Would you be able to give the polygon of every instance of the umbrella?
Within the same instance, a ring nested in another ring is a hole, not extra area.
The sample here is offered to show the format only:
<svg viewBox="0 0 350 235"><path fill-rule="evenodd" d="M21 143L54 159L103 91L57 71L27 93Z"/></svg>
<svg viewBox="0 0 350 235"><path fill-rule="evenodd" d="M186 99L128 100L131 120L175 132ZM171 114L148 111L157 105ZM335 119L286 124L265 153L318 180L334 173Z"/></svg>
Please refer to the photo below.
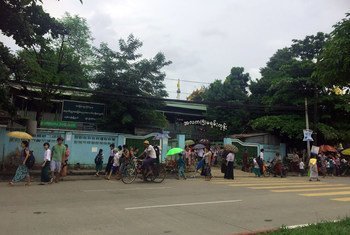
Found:
<svg viewBox="0 0 350 235"><path fill-rule="evenodd" d="M169 156L175 155L183 152L184 150L181 148L173 148L169 150L166 155Z"/></svg>
<svg viewBox="0 0 350 235"><path fill-rule="evenodd" d="M209 145L210 143L211 142L207 139L202 139L198 142L201 144L205 145Z"/></svg>
<svg viewBox="0 0 350 235"><path fill-rule="evenodd" d="M185 143L185 145L190 146L190 145L194 145L196 143L192 140L186 140Z"/></svg>
<svg viewBox="0 0 350 235"><path fill-rule="evenodd" d="M7 133L7 136L14 138L22 139L31 140L33 137L29 134L25 132L15 131Z"/></svg>
<svg viewBox="0 0 350 235"><path fill-rule="evenodd" d="M320 152L332 152L336 153L337 151L335 148L329 145L321 145L319 151Z"/></svg>
<svg viewBox="0 0 350 235"><path fill-rule="evenodd" d="M194 146L193 149L204 149L205 147L206 146L202 144L198 144Z"/></svg>
<svg viewBox="0 0 350 235"><path fill-rule="evenodd" d="M347 149L346 149L340 152L344 155L350 155L350 148L349 148Z"/></svg>
<svg viewBox="0 0 350 235"><path fill-rule="evenodd" d="M231 144L225 144L224 147L225 150L229 152L237 153L239 151L237 147Z"/></svg>

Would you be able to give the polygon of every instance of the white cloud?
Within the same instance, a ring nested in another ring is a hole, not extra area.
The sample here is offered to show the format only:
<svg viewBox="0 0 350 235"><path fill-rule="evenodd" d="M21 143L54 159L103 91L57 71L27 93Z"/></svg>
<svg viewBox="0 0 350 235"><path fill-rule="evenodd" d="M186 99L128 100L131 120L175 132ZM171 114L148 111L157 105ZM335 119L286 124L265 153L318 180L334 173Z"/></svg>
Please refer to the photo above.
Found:
<svg viewBox="0 0 350 235"><path fill-rule="evenodd" d="M292 1L270 0L170 0L105 0L101 1L91 0L83 0L83 5L77 0L63 0L59 1L44 1L44 8L55 17L61 17L66 11L87 18L97 45L102 41L108 42L113 49L117 49L117 40L132 33L143 41L144 45L141 51L146 57L153 57L158 51L162 51L173 64L166 69L169 78L210 82L216 79L224 79L229 73L232 66L240 66L250 73L252 78L259 78L259 70L277 50L290 45L292 39L301 39L307 35L315 34L319 31L330 32L334 24L344 17L350 6L350 0L296 0ZM188 93L202 85L193 83L182 83L182 92ZM176 92L176 81L167 81L166 84L169 92ZM177 94L170 93L172 98Z"/></svg>

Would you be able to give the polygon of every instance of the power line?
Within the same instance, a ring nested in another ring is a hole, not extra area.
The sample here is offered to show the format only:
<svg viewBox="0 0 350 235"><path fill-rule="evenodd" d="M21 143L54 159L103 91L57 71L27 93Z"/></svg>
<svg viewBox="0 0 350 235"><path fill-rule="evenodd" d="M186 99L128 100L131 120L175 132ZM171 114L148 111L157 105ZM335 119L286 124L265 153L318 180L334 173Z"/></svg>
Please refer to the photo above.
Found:
<svg viewBox="0 0 350 235"><path fill-rule="evenodd" d="M197 102L185 100L170 99L166 98L151 96L147 96L143 95L141 96L118 93L108 90L95 90L84 88L73 87L48 84L44 84L25 81L9 81L10 84L19 85L25 87L26 85L45 89L52 89L77 92L86 93L102 97L108 97L110 101L110 97L126 98L142 100L146 100L164 102L178 102L192 104L201 104L210 106L214 107L231 108L241 108L249 110L258 111L262 111L266 110L266 109L270 111L274 110L287 111L304 111L304 106L287 106L285 105L281 106L275 105L271 106L263 105L258 105L242 103L240 104L229 102L224 102L214 101L216 102L201 101Z"/></svg>
<svg viewBox="0 0 350 235"><path fill-rule="evenodd" d="M204 82L189 80L184 80L180 79L180 82L195 83L200 84L204 84L209 85L212 84L208 82ZM178 81L178 79L168 78L163 78L166 80Z"/></svg>

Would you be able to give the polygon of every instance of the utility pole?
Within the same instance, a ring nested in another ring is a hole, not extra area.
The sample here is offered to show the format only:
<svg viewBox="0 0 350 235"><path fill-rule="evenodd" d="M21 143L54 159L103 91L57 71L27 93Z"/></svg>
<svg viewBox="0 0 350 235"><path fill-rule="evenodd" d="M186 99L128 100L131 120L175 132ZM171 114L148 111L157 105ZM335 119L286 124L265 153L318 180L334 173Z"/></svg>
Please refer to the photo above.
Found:
<svg viewBox="0 0 350 235"><path fill-rule="evenodd" d="M306 97L305 100L305 114L306 126L306 130L309 131L309 124L308 109L308 102ZM310 140L307 140L307 153L309 159L311 155L310 143Z"/></svg>

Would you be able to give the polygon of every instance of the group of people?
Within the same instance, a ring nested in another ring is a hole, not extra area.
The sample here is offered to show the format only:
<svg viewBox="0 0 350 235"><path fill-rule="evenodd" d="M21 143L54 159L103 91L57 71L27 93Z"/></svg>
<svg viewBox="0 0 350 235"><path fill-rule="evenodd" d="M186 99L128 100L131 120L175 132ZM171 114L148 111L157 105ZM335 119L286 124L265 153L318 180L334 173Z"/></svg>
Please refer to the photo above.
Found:
<svg viewBox="0 0 350 235"><path fill-rule="evenodd" d="M70 155L70 151L67 145L63 145L63 137L57 137L57 144L50 149L50 143L44 143L43 145L44 151L43 156L43 160L41 164L41 184L53 183L54 182L58 183L61 177L63 177L67 175L68 160ZM15 175L9 183L12 187L16 183L26 179L26 184L24 185L30 186L31 180L29 173L29 169L28 162L32 153L30 150L28 141L21 141L20 161L21 160L20 164L17 168Z"/></svg>
<svg viewBox="0 0 350 235"><path fill-rule="evenodd" d="M228 151L221 148L205 145L203 148L195 149L187 145L184 152L179 154L176 162L178 170L178 179L182 178L186 179L185 169L195 164L195 173L193 177L199 172L207 180L212 179L211 168L220 158L222 163L221 170L225 179L234 179L234 169L235 155L232 151ZM110 180L113 174L119 179L124 166L133 158L143 158L142 167L142 172L145 180L152 172L151 167L159 159L160 151L157 146L152 146L147 140L143 142L145 149L140 156L137 156L139 149L123 145L116 148L115 144L111 144L108 160L104 173L106 179ZM307 166L297 154L293 154L293 170L298 171L300 176L304 176L307 172L311 182L314 178L319 181L319 173L324 177L326 176L341 175L350 169L350 164L345 158L341 158L338 154L322 153L316 156L312 156ZM41 184L59 182L61 177L67 176L67 168L70 151L67 145L63 144L63 137L57 137L57 144L51 148L49 143L43 143L44 152L41 167ZM259 156L252 159L251 168L247 149L243 154L242 171L252 171L256 177L261 177L269 169L274 176L285 176L283 163L280 154L276 153L274 158L267 167L264 157L264 149L261 149ZM15 175L9 183L11 185L26 179L26 185L30 185L30 179L28 162L32 153L29 148L29 141L22 141L20 155L21 163L17 168ZM96 171L95 175L98 177L102 171L104 156L101 148L95 158Z"/></svg>
<svg viewBox="0 0 350 235"><path fill-rule="evenodd" d="M158 146L152 146L147 139L144 143L144 151L138 157L137 155L139 151L137 148L131 147L130 146L130 150L127 145L119 146L116 149L115 144L110 144L110 151L106 167L104 173L107 180L111 179L112 175L115 175L116 179L120 179L122 173L124 168L132 159L137 158L141 158L143 159L141 168L143 175L145 181L149 175L153 173L151 168L154 163L156 163L159 156L159 150ZM96 176L98 177L102 171L103 163L103 151L101 148L95 158L96 172Z"/></svg>
<svg viewBox="0 0 350 235"><path fill-rule="evenodd" d="M178 173L178 179L182 178L186 179L184 172L185 167L191 168L193 166L195 171L193 177L200 171L200 175L204 177L208 182L212 177L211 168L215 165L221 160L224 164L221 169L225 179L234 179L234 171L233 173L235 156L233 152L227 151L217 146L210 146L208 143L201 148L194 148L190 146L186 146L184 154L179 154L177 161Z"/></svg>
<svg viewBox="0 0 350 235"><path fill-rule="evenodd" d="M334 153L321 153L317 155L313 155L311 159L309 164L310 166L310 172L314 173L312 178L315 178L319 180L319 175L322 175L323 177L330 176L340 176L344 174L349 170L350 166L348 162L345 158L340 158L342 157L338 154ZM310 179L311 181L311 176L310 175Z"/></svg>

